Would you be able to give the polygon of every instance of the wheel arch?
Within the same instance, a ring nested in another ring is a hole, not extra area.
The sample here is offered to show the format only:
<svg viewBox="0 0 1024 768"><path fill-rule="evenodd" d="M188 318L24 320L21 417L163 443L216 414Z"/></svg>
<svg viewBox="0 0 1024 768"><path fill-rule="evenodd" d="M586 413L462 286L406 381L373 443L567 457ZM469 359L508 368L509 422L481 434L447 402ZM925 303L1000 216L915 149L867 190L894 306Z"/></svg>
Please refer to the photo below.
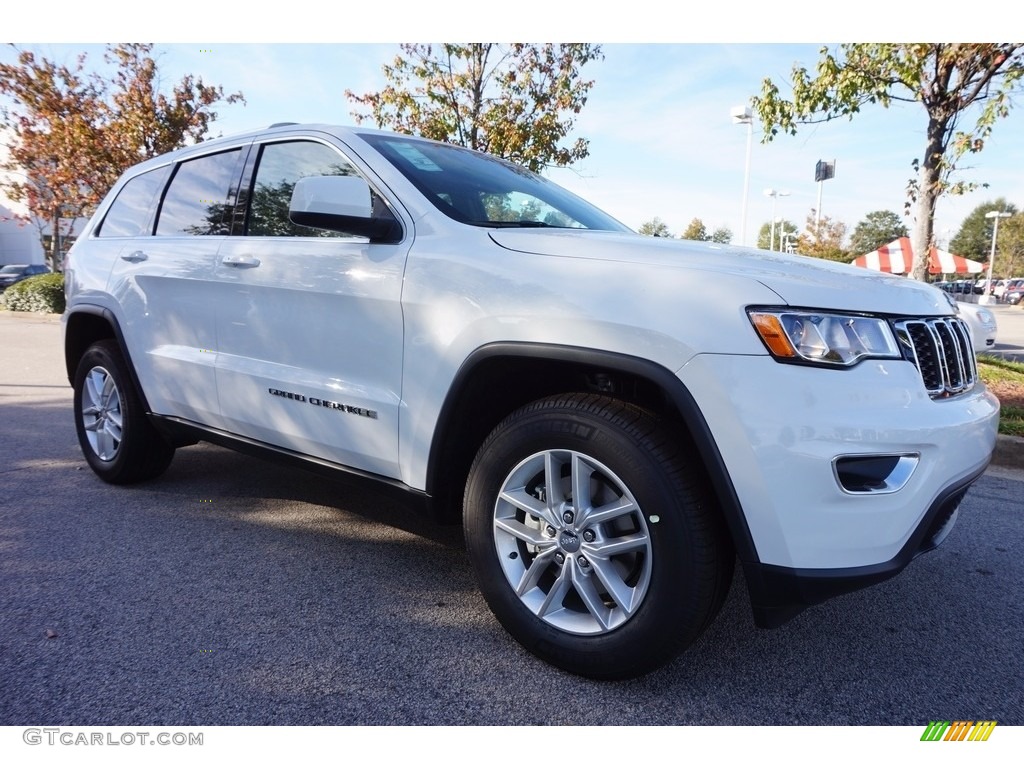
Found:
<svg viewBox="0 0 1024 768"><path fill-rule="evenodd" d="M677 423L679 435L693 444L742 562L757 561L756 550L735 489L715 440L696 400L675 374L657 363L627 354L560 345L523 342L506 342L484 345L473 352L459 368L440 411L428 458L427 491L434 499L437 515L450 523L459 519L462 493L474 455L494 426L518 407L546 396L574 391L603 394L636 404Z"/></svg>
<svg viewBox="0 0 1024 768"><path fill-rule="evenodd" d="M115 341L127 365L128 371L137 394L147 413L150 412L148 401L138 379L120 324L112 311L105 307L89 304L79 304L68 312L65 319L64 334L64 351L66 371L69 382L73 384L76 371L80 360L90 346L103 339L111 339Z"/></svg>

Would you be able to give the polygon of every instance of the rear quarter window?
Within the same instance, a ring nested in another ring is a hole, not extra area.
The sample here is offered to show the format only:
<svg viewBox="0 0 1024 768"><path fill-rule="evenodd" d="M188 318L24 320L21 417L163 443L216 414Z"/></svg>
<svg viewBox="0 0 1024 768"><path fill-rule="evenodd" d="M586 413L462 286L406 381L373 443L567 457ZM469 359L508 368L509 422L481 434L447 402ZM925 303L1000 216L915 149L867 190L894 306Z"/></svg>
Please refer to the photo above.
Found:
<svg viewBox="0 0 1024 768"><path fill-rule="evenodd" d="M139 175L130 180L122 187L103 220L97 233L101 237L132 237L151 234L156 206L172 167L168 165Z"/></svg>

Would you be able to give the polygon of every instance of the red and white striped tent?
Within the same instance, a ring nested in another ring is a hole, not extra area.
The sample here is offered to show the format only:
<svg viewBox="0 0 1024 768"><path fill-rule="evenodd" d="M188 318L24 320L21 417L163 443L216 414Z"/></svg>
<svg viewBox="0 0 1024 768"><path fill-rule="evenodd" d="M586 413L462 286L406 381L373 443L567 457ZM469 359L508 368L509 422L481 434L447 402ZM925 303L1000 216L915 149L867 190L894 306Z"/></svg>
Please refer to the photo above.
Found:
<svg viewBox="0 0 1024 768"><path fill-rule="evenodd" d="M853 265L895 274L908 274L912 268L913 254L909 237L902 237L876 250L859 257L852 262ZM982 272L985 265L981 263L932 247L929 253L929 274L973 274Z"/></svg>

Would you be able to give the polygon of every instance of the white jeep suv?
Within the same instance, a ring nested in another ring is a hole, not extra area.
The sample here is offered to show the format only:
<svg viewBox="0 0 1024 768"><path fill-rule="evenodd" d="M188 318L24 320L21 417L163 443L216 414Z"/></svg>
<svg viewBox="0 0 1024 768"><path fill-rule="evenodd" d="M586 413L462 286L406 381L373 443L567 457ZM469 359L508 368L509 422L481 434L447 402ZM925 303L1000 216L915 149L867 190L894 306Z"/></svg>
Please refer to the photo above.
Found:
<svg viewBox="0 0 1024 768"><path fill-rule="evenodd" d="M68 257L64 345L78 435L87 461L103 480L119 484L155 479L178 448L204 440L382 484L444 520L460 520L480 589L502 625L532 652L563 669L598 679L644 674L675 657L709 625L724 602L738 556L758 626L776 627L814 602L891 577L949 533L962 495L990 462L999 404L978 379L969 332L944 294L923 284L818 260L714 244L642 237L553 183L505 161L449 145L374 130L287 124L189 147L126 171L95 214Z"/></svg>

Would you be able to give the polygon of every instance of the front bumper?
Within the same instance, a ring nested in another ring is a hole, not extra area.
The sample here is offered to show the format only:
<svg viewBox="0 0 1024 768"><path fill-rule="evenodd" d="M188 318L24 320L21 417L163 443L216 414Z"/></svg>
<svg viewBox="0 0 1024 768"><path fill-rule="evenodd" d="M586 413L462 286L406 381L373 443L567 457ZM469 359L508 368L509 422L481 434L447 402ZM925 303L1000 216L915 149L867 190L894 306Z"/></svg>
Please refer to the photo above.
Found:
<svg viewBox="0 0 1024 768"><path fill-rule="evenodd" d="M893 577L916 555L933 547L947 532L961 497L990 462L998 426L998 401L980 384L962 395L937 401L928 397L916 368L909 361L865 361L850 369L835 370L779 363L766 356L698 355L677 373L699 405L735 494L738 509L729 521L745 573L759 626L777 626L807 605ZM854 494L843 488L834 469L837 457L915 456L914 472L895 490Z"/></svg>
<svg viewBox="0 0 1024 768"><path fill-rule="evenodd" d="M743 565L756 626L763 628L777 628L807 608L836 596L868 587L898 575L916 556L934 548L948 535L955 523L959 505L971 484L983 473L984 468L965 481L953 485L940 494L900 552L887 562L867 566L833 569L809 569L789 568L747 561Z"/></svg>

